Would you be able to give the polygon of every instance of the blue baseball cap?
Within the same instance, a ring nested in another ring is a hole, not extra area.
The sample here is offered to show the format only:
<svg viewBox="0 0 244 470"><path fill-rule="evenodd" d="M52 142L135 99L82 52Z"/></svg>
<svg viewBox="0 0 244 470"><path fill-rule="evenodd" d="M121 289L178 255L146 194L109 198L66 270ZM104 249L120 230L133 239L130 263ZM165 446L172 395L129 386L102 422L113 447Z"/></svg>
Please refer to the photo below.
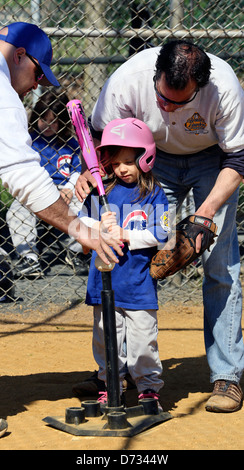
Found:
<svg viewBox="0 0 244 470"><path fill-rule="evenodd" d="M60 86L60 85L50 68L53 53L50 39L48 37L44 31L37 26L38 25L22 22L16 22L6 26L8 29L7 35L0 34L0 39L15 46L16 48L21 47L25 48L26 52L38 61L45 77L40 81L40 84L49 85Z"/></svg>

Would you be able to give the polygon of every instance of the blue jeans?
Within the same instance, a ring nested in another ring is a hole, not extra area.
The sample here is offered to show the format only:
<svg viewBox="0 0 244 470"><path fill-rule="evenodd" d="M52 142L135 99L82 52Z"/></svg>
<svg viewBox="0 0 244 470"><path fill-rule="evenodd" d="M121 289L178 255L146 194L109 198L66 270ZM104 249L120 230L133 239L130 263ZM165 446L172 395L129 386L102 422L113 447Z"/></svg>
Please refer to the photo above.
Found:
<svg viewBox="0 0 244 470"><path fill-rule="evenodd" d="M202 256L202 261L204 270L203 291L204 315L204 333L206 352L210 370L210 381L213 382L220 379L228 380L239 383L244 367L244 349L241 325L242 309L242 291L239 277L240 273L240 259L236 225L236 213L239 191L237 189L216 214L214 220L218 228L218 236L210 251L206 251ZM179 208L190 189L192 189L196 210L203 202L213 187L220 170L221 151L217 145L192 156L178 156L166 154L158 151L155 166L155 174L162 184L170 204L175 204Z"/></svg>

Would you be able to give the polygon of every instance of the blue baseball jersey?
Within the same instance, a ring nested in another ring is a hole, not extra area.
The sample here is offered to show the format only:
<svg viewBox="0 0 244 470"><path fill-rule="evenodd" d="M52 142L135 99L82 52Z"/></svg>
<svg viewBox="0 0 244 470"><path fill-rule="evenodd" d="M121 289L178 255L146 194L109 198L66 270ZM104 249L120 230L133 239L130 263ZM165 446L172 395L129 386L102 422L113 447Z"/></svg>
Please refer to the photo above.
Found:
<svg viewBox="0 0 244 470"><path fill-rule="evenodd" d="M168 230L167 222L168 208L168 201L162 188L156 186L155 193L147 196L141 201L132 202L138 198L138 188L136 183L132 184L126 184L122 182L116 185L107 197L111 210L116 212L118 226L119 225L125 229L140 232L144 230L149 230L156 239L155 245L148 248L129 250L127 242L123 248L124 256L119 257L119 264L115 264L114 268L111 272L112 285L116 306L131 309L158 309L157 288L157 282L151 277L149 272L150 262L153 255L157 250L156 246L157 242L163 243L167 240ZM89 305L94 305L101 304L101 290L103 289L101 272L96 269L95 264L96 252L93 251L89 272L87 288L86 303ZM81 215L89 216L99 221L102 208L99 203L99 199L95 190L93 193L88 196L84 203Z"/></svg>
<svg viewBox="0 0 244 470"><path fill-rule="evenodd" d="M54 137L44 137L34 132L31 135L33 141L32 146L34 150L38 152L41 158L40 164L46 169L56 185L64 184L68 182L72 173L76 172L81 173L81 164L79 156L80 150L77 140L72 137L66 142L62 144Z"/></svg>

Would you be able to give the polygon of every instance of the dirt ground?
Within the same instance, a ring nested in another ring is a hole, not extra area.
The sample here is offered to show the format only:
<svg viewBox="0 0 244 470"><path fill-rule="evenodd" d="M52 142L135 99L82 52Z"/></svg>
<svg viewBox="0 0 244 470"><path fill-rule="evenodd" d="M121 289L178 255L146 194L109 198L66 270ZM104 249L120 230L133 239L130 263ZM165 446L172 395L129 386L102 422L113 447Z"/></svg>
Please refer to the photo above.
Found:
<svg viewBox="0 0 244 470"><path fill-rule="evenodd" d="M75 436L49 426L43 420L46 416L64 417L66 407L80 407L81 401L72 395L72 385L86 378L97 368L92 355L92 309L82 304L73 308L61 310L53 306L44 311L12 313L0 314L1 357L0 370L0 416L8 419L8 431L0 440L0 450L72 450L86 452L94 450L136 451L149 450L165 451L174 450L244 450L244 409L232 414L218 414L205 412L205 404L213 388L209 382L209 372L204 349L202 305L165 305L160 308L158 316L159 326L159 349L164 371L163 377L166 384L161 392L161 400L165 411L169 412L173 418L156 425L132 437L82 436ZM132 405L136 404L137 393L133 390L127 392L127 399Z"/></svg>

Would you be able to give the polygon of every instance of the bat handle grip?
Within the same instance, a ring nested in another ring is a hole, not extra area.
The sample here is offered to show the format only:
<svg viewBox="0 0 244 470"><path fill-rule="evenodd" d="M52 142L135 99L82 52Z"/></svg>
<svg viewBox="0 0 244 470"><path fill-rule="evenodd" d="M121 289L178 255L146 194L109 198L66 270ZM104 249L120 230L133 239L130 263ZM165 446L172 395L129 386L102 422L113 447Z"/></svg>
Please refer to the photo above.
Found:
<svg viewBox="0 0 244 470"><path fill-rule="evenodd" d="M100 195L99 198L100 203L104 208L106 212L109 212L111 210L109 205L107 201L107 199L105 195ZM124 244L123 243L119 246L122 248L124 248Z"/></svg>
<svg viewBox="0 0 244 470"><path fill-rule="evenodd" d="M104 208L106 212L109 212L110 210L109 203L108 205L107 199L105 195L100 195L99 198L100 203Z"/></svg>

